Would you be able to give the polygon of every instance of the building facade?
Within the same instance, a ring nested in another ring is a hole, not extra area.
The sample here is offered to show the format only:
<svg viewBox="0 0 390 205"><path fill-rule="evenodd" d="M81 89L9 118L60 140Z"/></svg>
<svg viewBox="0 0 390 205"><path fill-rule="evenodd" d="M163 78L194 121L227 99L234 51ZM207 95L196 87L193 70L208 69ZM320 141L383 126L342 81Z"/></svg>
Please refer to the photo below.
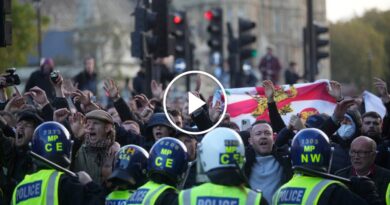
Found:
<svg viewBox="0 0 390 205"><path fill-rule="evenodd" d="M193 27L192 34L196 37L195 41L197 46L196 52L198 56L208 56L208 49L206 44L207 38L206 28L208 23L203 17L203 13L209 9L215 7L222 7L224 14L224 21L232 24L236 36L237 34L238 17L242 17L255 21L257 25L254 32L257 37L256 46L257 51L257 56L253 61L254 67L257 68L260 58L266 53L266 47L270 46L274 49L274 53L279 59L283 68L287 68L289 61L294 61L298 63L298 69L300 74L304 74L303 53L303 29L306 25L307 19L306 0L227 0L218 1L214 0L198 0L194 1L182 0L174 0L175 9L187 10L190 23ZM314 18L316 22L326 25L326 0L317 0L313 2ZM317 79L330 77L329 58L320 63L320 72ZM226 34L225 43L225 48L228 40ZM227 49L225 49L225 58L227 57ZM227 34L226 24L224 24L225 28L224 30ZM203 60L208 58L199 58ZM281 75L280 79L284 79Z"/></svg>

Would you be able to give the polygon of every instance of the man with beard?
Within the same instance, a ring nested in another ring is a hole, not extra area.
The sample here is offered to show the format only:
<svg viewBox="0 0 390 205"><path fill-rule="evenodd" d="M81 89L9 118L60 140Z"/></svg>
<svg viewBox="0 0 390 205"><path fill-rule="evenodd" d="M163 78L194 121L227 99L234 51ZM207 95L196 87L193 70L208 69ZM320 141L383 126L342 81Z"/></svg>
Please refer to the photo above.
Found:
<svg viewBox="0 0 390 205"><path fill-rule="evenodd" d="M94 182L100 184L105 181L104 174L105 166L109 165L112 166L112 162L116 152L115 149L109 149L114 145L115 139L115 132L114 123L112 118L110 114L102 110L94 110L86 114L86 123L84 129L85 133L83 137L84 139L83 144L78 151L75 158L74 171L85 171L90 175ZM107 167L108 170L111 167Z"/></svg>
<svg viewBox="0 0 390 205"><path fill-rule="evenodd" d="M6 182L4 188L4 193L5 199L9 204L10 197L15 186L23 179L25 175L33 172L33 165L32 160L28 153L30 149L28 145L32 138L34 131L37 126L43 122L42 118L35 113L31 111L24 111L20 113L16 127L15 138L13 137L4 136L3 132L0 132L0 139L2 147L0 149L1 150L0 154L4 160L4 166L7 170L6 175ZM7 126L5 119L0 119L0 126L2 130Z"/></svg>
<svg viewBox="0 0 390 205"><path fill-rule="evenodd" d="M378 144L380 144L382 141L382 119L380 115L376 112L372 111L371 112L367 112L363 114L362 119L362 134L372 139Z"/></svg>
<svg viewBox="0 0 390 205"><path fill-rule="evenodd" d="M390 150L390 144L389 140L384 139L382 135L383 131L382 128L382 124L383 122L381 117L378 113L371 111L373 112L366 112L362 117L362 126L361 131L362 135L366 136L372 139L376 142L378 152L376 158L376 164L388 169L390 168L390 160L389 156ZM387 130L389 128L383 127Z"/></svg>

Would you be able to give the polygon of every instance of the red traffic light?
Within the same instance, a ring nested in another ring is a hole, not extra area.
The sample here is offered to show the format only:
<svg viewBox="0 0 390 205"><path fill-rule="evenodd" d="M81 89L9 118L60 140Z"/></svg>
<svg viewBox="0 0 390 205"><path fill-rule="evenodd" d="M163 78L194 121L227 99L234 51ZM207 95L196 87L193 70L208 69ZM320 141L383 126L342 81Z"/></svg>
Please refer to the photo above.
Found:
<svg viewBox="0 0 390 205"><path fill-rule="evenodd" d="M204 18L208 20L209 21L211 21L213 19L214 15L212 11L213 10L209 10L204 13Z"/></svg>
<svg viewBox="0 0 390 205"><path fill-rule="evenodd" d="M174 15L173 20L174 24L178 24L182 23L183 19L180 15Z"/></svg>

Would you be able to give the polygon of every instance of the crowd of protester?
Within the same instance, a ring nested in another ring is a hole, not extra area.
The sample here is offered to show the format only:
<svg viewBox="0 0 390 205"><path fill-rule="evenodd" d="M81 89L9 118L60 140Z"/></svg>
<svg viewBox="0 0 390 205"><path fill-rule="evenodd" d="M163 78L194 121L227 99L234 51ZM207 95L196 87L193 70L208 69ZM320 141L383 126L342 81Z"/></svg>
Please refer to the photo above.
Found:
<svg viewBox="0 0 390 205"><path fill-rule="evenodd" d="M104 203L105 197L117 187L111 177L115 157L123 148L132 145L133 149L150 151L157 140L167 137L172 137L183 142L187 150L190 167L184 181L175 183L181 190L199 185L202 181L198 173L197 154L197 145L203 136L195 136L178 131L170 123L162 108L162 99L163 87L155 81L151 82L153 97L149 98L142 93L135 95L128 100L124 99L114 80L104 78L104 87L96 89L96 76L93 72L94 60L88 57L85 61L86 70L74 79L74 86L63 86L65 80L59 72L57 78L51 78L50 74L53 70L54 63L51 59L43 62L40 70L32 74L22 95L16 88L11 96L7 96L4 77L0 75L0 163L2 168L0 171L1 199L4 204L9 204L15 188L26 176L35 172L36 167L29 153L31 140L35 129L44 122L53 121L60 123L69 131L73 144L70 158L71 164L59 164L86 177L85 184L90 186L61 190L65 192L80 192L76 199L67 199L71 204L85 203L78 198L88 198L91 203ZM284 123L278 111L274 97L275 91L274 84L269 80L263 80L269 113L270 121L257 121L247 130L240 130L236 124L231 122L228 113L220 125L237 131L244 142L246 159L243 171L248 181L248 189L261 190L263 198L271 204L274 193L294 176L288 149L295 134L300 130L307 128L316 128L322 130L331 140L334 149L332 162L330 166L330 173L346 178L354 176L364 176L373 180L381 200L381 204L385 204L387 188L390 182L390 157L389 122L390 99L386 83L376 77L375 85L387 111L384 119L377 112L365 112L361 104L351 97L341 95L341 85L337 82L331 81L329 85L329 93L338 102L331 116L321 113L309 116L305 122L300 116L292 116L288 124ZM167 108L171 118L179 127L196 130L206 130L221 116L220 102L214 105L208 104L190 116L182 113L183 105ZM94 93L102 88L110 99L109 106L104 107L94 100ZM169 193L167 197L177 197L177 193ZM95 185L90 184L88 178L85 174L89 176ZM201 93L194 94L203 97Z"/></svg>

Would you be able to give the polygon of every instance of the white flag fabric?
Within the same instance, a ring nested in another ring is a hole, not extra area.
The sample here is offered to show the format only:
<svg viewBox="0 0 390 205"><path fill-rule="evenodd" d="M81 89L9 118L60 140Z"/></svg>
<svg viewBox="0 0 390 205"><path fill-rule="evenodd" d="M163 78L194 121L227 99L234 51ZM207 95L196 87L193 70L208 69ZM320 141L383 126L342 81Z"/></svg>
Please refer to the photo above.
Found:
<svg viewBox="0 0 390 205"><path fill-rule="evenodd" d="M324 113L332 115L334 108L336 104L336 100L327 92L328 80L320 80L313 83L308 83L289 85L275 86L275 102L277 103L277 107L285 124L287 125L291 115L299 114L304 119L313 114ZM228 103L227 110L231 117L231 121L235 122L239 126L241 130L245 129L257 120L263 119L269 121L269 116L267 104L267 99L265 95L263 87L245 87L247 88L226 89L226 97L222 96L220 92L216 92L214 96L214 102L217 100Z"/></svg>
<svg viewBox="0 0 390 205"><path fill-rule="evenodd" d="M382 102L382 101L379 97L368 91L364 91L363 94L363 98L365 105L365 110L366 112L373 111L377 112L382 118L382 120L386 113L386 109Z"/></svg>

